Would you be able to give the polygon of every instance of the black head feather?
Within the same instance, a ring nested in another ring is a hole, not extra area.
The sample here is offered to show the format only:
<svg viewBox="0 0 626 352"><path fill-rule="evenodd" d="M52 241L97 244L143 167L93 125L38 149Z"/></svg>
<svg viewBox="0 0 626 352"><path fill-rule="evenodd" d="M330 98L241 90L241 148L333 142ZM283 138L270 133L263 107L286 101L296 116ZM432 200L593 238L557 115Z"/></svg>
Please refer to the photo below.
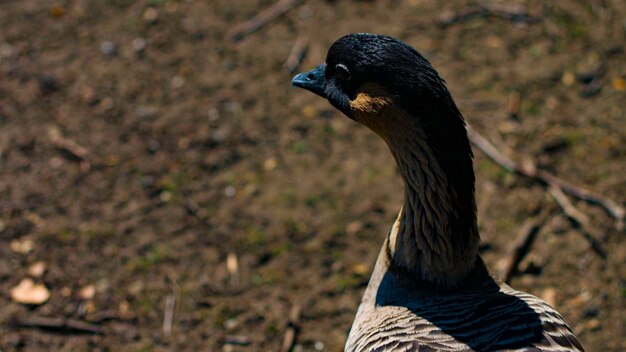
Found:
<svg viewBox="0 0 626 352"><path fill-rule="evenodd" d="M337 40L329 49L325 63L316 69L317 75L305 76L307 73L296 76L293 81L295 85L308 89L326 98L333 105L349 117L353 117L350 102L354 100L360 89L365 83L373 83L383 87L393 100L402 109L421 127L440 165L447 176L449 184L456 196L456 206L467 210L461 211L455 225L455 231L464 232L475 226L474 175L472 168L472 154L463 117L454 102L443 80L428 61L412 47L397 39L388 36L360 33L345 36ZM338 69L350 71L347 77L343 71L340 75ZM308 82L315 82L315 87L307 87Z"/></svg>

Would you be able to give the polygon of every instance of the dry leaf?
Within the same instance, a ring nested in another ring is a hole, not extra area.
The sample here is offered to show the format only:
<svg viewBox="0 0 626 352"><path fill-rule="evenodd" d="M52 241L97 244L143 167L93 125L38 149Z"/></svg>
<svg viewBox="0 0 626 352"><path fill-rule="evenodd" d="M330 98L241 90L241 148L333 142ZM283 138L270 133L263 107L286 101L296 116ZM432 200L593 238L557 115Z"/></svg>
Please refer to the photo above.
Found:
<svg viewBox="0 0 626 352"><path fill-rule="evenodd" d="M358 275L363 276L364 276L370 273L369 265L368 265L364 263L356 263L352 268L353 272Z"/></svg>
<svg viewBox="0 0 626 352"><path fill-rule="evenodd" d="M79 290L79 297L85 300L89 300L94 298L96 291L95 285L91 284L93 285L89 285L85 286Z"/></svg>
<svg viewBox="0 0 626 352"><path fill-rule="evenodd" d="M23 304L38 305L45 303L50 297L50 293L48 289L42 284L36 284L31 278L26 278L21 280L19 284L15 287L11 289L11 297L13 301Z"/></svg>
<svg viewBox="0 0 626 352"><path fill-rule="evenodd" d="M615 90L620 91L626 91L626 80L623 78L617 78L613 80L613 85Z"/></svg>
<svg viewBox="0 0 626 352"><path fill-rule="evenodd" d="M28 275L35 278L39 278L42 277L46 269L46 265L43 261L40 261L33 263L27 270Z"/></svg>
<svg viewBox="0 0 626 352"><path fill-rule="evenodd" d="M40 228L44 226L45 225L45 221L42 217L37 214L33 212L28 212L25 214L25 218L38 228Z"/></svg>
<svg viewBox="0 0 626 352"><path fill-rule="evenodd" d="M238 274L238 259L236 254L234 253L228 253L226 264L229 274L234 275Z"/></svg>
<svg viewBox="0 0 626 352"><path fill-rule="evenodd" d="M13 240L10 244L11 249L15 252L23 254L26 254L32 251L34 247L34 243L32 240L28 239L15 239L17 240Z"/></svg>
<svg viewBox="0 0 626 352"><path fill-rule="evenodd" d="M62 6L57 5L50 8L50 14L54 17L60 17L64 15L65 13L65 8Z"/></svg>
<svg viewBox="0 0 626 352"><path fill-rule="evenodd" d="M348 223L346 227L346 234L351 236L356 234L362 230L364 226L363 222L359 221L355 221Z"/></svg>
<svg viewBox="0 0 626 352"><path fill-rule="evenodd" d="M121 317L119 318L125 319L131 316L130 305L128 301L124 300L125 301L120 302L118 306L118 315Z"/></svg>
<svg viewBox="0 0 626 352"><path fill-rule="evenodd" d="M308 105L302 108L301 112L304 117L310 119L316 117L318 113L317 114L317 110L314 106Z"/></svg>
<svg viewBox="0 0 626 352"><path fill-rule="evenodd" d="M230 253L227 255L226 266L227 270L230 276L230 280L231 284L238 284L239 280L239 263L237 255L234 253Z"/></svg>

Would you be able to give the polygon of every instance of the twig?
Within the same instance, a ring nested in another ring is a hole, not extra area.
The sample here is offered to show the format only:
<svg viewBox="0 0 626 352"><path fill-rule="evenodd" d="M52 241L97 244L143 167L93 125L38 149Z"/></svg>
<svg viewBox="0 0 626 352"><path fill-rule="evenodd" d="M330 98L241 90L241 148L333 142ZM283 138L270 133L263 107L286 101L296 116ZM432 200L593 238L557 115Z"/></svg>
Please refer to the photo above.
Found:
<svg viewBox="0 0 626 352"><path fill-rule="evenodd" d="M48 130L48 135L52 143L58 148L64 150L72 155L79 160L86 160L89 155L89 151L75 142L63 136L58 128L53 127Z"/></svg>
<svg viewBox="0 0 626 352"><path fill-rule="evenodd" d="M507 265L500 276L504 282L508 283L518 271L519 264L530 249L534 240L539 232L545 221L547 212L543 212L543 213L526 221L522 227L510 251L509 258Z"/></svg>
<svg viewBox="0 0 626 352"><path fill-rule="evenodd" d="M592 232L587 215L581 212L576 208L574 206L560 189L551 185L549 188L549 192L562 209L570 221L576 226L580 228L583 235L590 244L594 251L603 258L607 258L607 251L601 243L592 233Z"/></svg>
<svg viewBox="0 0 626 352"><path fill-rule="evenodd" d="M518 119L520 114L520 102L521 100L519 92L514 91L509 94L508 107L509 117L514 119Z"/></svg>
<svg viewBox="0 0 626 352"><path fill-rule="evenodd" d="M484 16L488 13L484 9L479 6L470 6L472 7L467 7L456 12L445 12L436 18L436 23L443 27L450 26L450 25L466 21L473 18L478 17Z"/></svg>
<svg viewBox="0 0 626 352"><path fill-rule="evenodd" d="M175 303L175 295L172 293L167 296L165 306L164 318L163 323L163 332L166 337L170 336L172 331L174 313Z"/></svg>
<svg viewBox="0 0 626 352"><path fill-rule="evenodd" d="M283 70L288 73L293 73L297 69L305 55L307 48L308 44L308 40L303 37L298 37L294 44L290 53L287 59L283 65Z"/></svg>
<svg viewBox="0 0 626 352"><path fill-rule="evenodd" d="M470 141L491 159L498 164L507 170L527 177L540 182L548 186L554 187L574 197L599 206L606 210L607 214L616 219L616 229L621 232L624 227L625 210L611 199L605 198L600 195L583 188L576 186L553 175L543 170L538 169L533 166L521 166L497 150L488 140L475 130L474 130L468 122L467 127ZM564 205L559 203L561 207Z"/></svg>
<svg viewBox="0 0 626 352"><path fill-rule="evenodd" d="M246 36L254 32L280 16L289 10L303 2L303 0L279 0L278 2L256 14L253 18L234 27L228 32L226 38L231 41L238 41L242 39Z"/></svg>
<svg viewBox="0 0 626 352"><path fill-rule="evenodd" d="M474 18L490 16L494 16L515 22L532 23L538 22L538 18L530 17L523 6L508 5L510 6L487 3L482 5L470 6L462 9L456 12L448 12L441 15L436 19L436 23L444 27L467 21Z"/></svg>
<svg viewBox="0 0 626 352"><path fill-rule="evenodd" d="M557 177L543 170L538 170L537 175L543 182L549 185L552 185L564 192L574 197L585 201L591 204L597 205L605 209L608 214L617 220L615 227L618 231L622 231L624 228L624 223L626 212L624 209L611 199L605 198L600 195L583 188L579 187Z"/></svg>
<svg viewBox="0 0 626 352"><path fill-rule="evenodd" d="M539 19L530 16L526 9L524 5L510 4L505 5L497 3L484 3L480 5L480 6L487 11L489 15L498 17L515 22L534 23L539 21Z"/></svg>
<svg viewBox="0 0 626 352"><path fill-rule="evenodd" d="M89 322L95 324L99 324L107 321L116 320L120 319L120 318L116 310L108 310L104 311L101 311L94 314L90 317Z"/></svg>
<svg viewBox="0 0 626 352"><path fill-rule="evenodd" d="M48 128L48 135L50 140L54 145L57 148L70 154L74 158L80 162L81 169L84 171L88 171L91 167L91 163L89 159L90 155L90 151L85 148L74 141L64 137L59 129L55 127Z"/></svg>
<svg viewBox="0 0 626 352"><path fill-rule="evenodd" d="M291 308L287 329L285 333L281 349L281 352L289 352L294 345L297 332L299 329L300 322L301 305L296 304Z"/></svg>
<svg viewBox="0 0 626 352"><path fill-rule="evenodd" d="M37 328L61 332L70 333L102 334L104 330L100 327L80 320L73 319L40 317L29 317L15 320L15 324L18 326L28 328Z"/></svg>
<svg viewBox="0 0 626 352"><path fill-rule="evenodd" d="M251 344L251 341L249 337L242 335L226 335L225 338L224 343L230 345L235 345L246 346Z"/></svg>

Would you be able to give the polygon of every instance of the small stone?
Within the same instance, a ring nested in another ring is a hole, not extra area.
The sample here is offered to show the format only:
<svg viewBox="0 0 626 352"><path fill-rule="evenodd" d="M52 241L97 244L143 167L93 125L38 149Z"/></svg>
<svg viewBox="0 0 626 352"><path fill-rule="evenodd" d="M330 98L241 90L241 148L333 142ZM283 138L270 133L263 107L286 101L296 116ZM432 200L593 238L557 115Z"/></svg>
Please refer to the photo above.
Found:
<svg viewBox="0 0 626 352"><path fill-rule="evenodd" d="M11 44L7 43L0 43L0 58L7 58L13 56L13 55L15 52L14 48Z"/></svg>
<svg viewBox="0 0 626 352"><path fill-rule="evenodd" d="M135 114L141 119L151 119L157 116L158 112L158 108L153 106L149 106L139 105L135 110Z"/></svg>
<svg viewBox="0 0 626 352"><path fill-rule="evenodd" d="M179 3L175 1L168 1L167 3L166 1L165 7L166 11L171 12L169 13L174 13L178 10L179 6Z"/></svg>
<svg viewBox="0 0 626 352"><path fill-rule="evenodd" d="M217 144L220 144L226 140L226 134L224 131L220 130L215 130L217 131L214 131L211 137L212 141Z"/></svg>
<svg viewBox="0 0 626 352"><path fill-rule="evenodd" d="M514 120L505 120L497 124L497 127L498 131L504 134L508 134L513 133L519 130L520 124Z"/></svg>
<svg viewBox="0 0 626 352"><path fill-rule="evenodd" d="M488 35L485 39L485 44L490 48L497 49L503 47L504 43L502 39L500 37L493 35Z"/></svg>
<svg viewBox="0 0 626 352"><path fill-rule="evenodd" d="M160 193L159 197L162 202L166 203L170 201L171 201L172 197L172 193L168 191L164 191Z"/></svg>
<svg viewBox="0 0 626 352"><path fill-rule="evenodd" d="M142 187L145 188L149 188L154 186L155 182L155 178L151 176L148 175L143 177L142 178L140 182Z"/></svg>
<svg viewBox="0 0 626 352"><path fill-rule="evenodd" d="M39 78L39 86L40 90L43 94L47 94L52 93L56 91L58 91L59 87L58 81L55 76L54 76L50 74L46 74Z"/></svg>
<svg viewBox="0 0 626 352"><path fill-rule="evenodd" d="M33 263L27 270L28 275L34 278L41 278L43 275L46 269L46 265L43 261L40 261Z"/></svg>
<svg viewBox="0 0 626 352"><path fill-rule="evenodd" d="M134 39L133 40L131 44L135 52L140 53L144 51L146 46L146 40L143 38L139 37Z"/></svg>
<svg viewBox="0 0 626 352"><path fill-rule="evenodd" d="M119 161L119 157L116 155L108 155L106 159L106 165L110 167L114 167L118 165L120 160Z"/></svg>
<svg viewBox="0 0 626 352"><path fill-rule="evenodd" d="M50 298L50 293L48 289L42 284L36 284L31 278L26 278L21 280L19 284L15 287L11 289L11 297L13 301L18 303L32 305L40 305L46 302Z"/></svg>
<svg viewBox="0 0 626 352"><path fill-rule="evenodd" d="M348 223L346 227L346 234L351 236L356 234L363 229L363 222L359 221L353 221L349 223Z"/></svg>
<svg viewBox="0 0 626 352"><path fill-rule="evenodd" d="M178 89L184 86L185 82L185 78L179 75L177 75L172 78L171 83L172 88L177 89Z"/></svg>
<svg viewBox="0 0 626 352"><path fill-rule="evenodd" d="M115 105L115 103L112 98L108 97L106 97L100 102L99 106L102 111L110 111Z"/></svg>
<svg viewBox="0 0 626 352"><path fill-rule="evenodd" d="M313 118L317 116L317 111L315 107L311 105L307 105L302 108L301 112L304 117L309 119Z"/></svg>
<svg viewBox="0 0 626 352"><path fill-rule="evenodd" d="M300 10L298 14L299 18L302 20L304 20L310 18L313 14L313 12L310 7L305 5L306 6L301 6Z"/></svg>
<svg viewBox="0 0 626 352"><path fill-rule="evenodd" d="M224 195L225 193L226 197L231 198L235 196L236 192L236 188L232 186L227 186L224 191Z"/></svg>
<svg viewBox="0 0 626 352"><path fill-rule="evenodd" d="M72 295L72 291L71 288L67 287L63 287L60 291L61 295L64 297L70 297Z"/></svg>
<svg viewBox="0 0 626 352"><path fill-rule="evenodd" d="M84 303L84 313L88 314L92 314L96 311L96 307L94 303L94 301L87 301L82 303Z"/></svg>
<svg viewBox="0 0 626 352"><path fill-rule="evenodd" d="M220 116L219 110L213 108L209 110L207 114L210 122L211 121L214 122L218 120Z"/></svg>
<svg viewBox="0 0 626 352"><path fill-rule="evenodd" d="M583 309L583 316L587 317L588 318L594 318L599 316L600 312L600 307L595 304L591 304Z"/></svg>
<svg viewBox="0 0 626 352"><path fill-rule="evenodd" d="M548 98L546 98L546 107L550 110L555 110L558 106L559 102L556 98L552 96L548 96Z"/></svg>
<svg viewBox="0 0 626 352"><path fill-rule="evenodd" d="M593 331L599 330L601 327L601 322L599 319L595 318L593 319L591 319L586 322L585 325L586 330Z"/></svg>
<svg viewBox="0 0 626 352"><path fill-rule="evenodd" d="M233 318L234 319L229 319L224 322L224 328L227 330L232 330L238 326L238 322L237 320Z"/></svg>
<svg viewBox="0 0 626 352"><path fill-rule="evenodd" d="M50 164L50 167L54 169L58 169L62 168L65 163L65 161L57 156L52 156L49 161L48 159L48 164Z"/></svg>
<svg viewBox="0 0 626 352"><path fill-rule="evenodd" d="M24 216L28 221L36 227L41 228L45 225L45 221L42 217L37 214L33 212L27 212Z"/></svg>
<svg viewBox="0 0 626 352"><path fill-rule="evenodd" d="M144 289L144 283L141 281L137 280L130 284L128 288L128 292L132 295L135 296L139 295Z"/></svg>
<svg viewBox="0 0 626 352"><path fill-rule="evenodd" d="M179 139L177 144L180 149L184 150L188 149L191 143L191 139L188 137L183 137Z"/></svg>
<svg viewBox="0 0 626 352"><path fill-rule="evenodd" d="M160 143L159 141L154 139L150 139L148 142L148 151L151 153L155 153L159 151L160 147Z"/></svg>
<svg viewBox="0 0 626 352"><path fill-rule="evenodd" d="M278 162L277 162L276 158L272 157L270 157L264 161L263 167L266 172L269 172L273 170L277 167Z"/></svg>
<svg viewBox="0 0 626 352"><path fill-rule="evenodd" d="M99 280L98 280L95 285L96 287L96 292L103 292L107 291L110 287L110 283L108 279L107 278L103 278Z"/></svg>
<svg viewBox="0 0 626 352"><path fill-rule="evenodd" d="M151 7L150 7L146 9L143 14L143 19L151 24L156 22L158 18L158 12L155 8Z"/></svg>
<svg viewBox="0 0 626 352"><path fill-rule="evenodd" d="M230 113L236 113L240 111L241 111L242 107L240 103L236 101L232 100L229 100L224 103L224 109Z"/></svg>
<svg viewBox="0 0 626 352"><path fill-rule="evenodd" d="M123 319L129 317L131 312L130 311L130 304L128 301L124 300L125 301L120 302L118 306L118 315Z"/></svg>
<svg viewBox="0 0 626 352"><path fill-rule="evenodd" d="M316 341L314 344L314 349L318 351L320 351L324 350L325 345L324 344L324 343L320 341Z"/></svg>
<svg viewBox="0 0 626 352"><path fill-rule="evenodd" d="M98 101L95 96L95 90L91 87L85 87L82 91L81 97L83 101L87 104L91 105L95 105Z"/></svg>
<svg viewBox="0 0 626 352"><path fill-rule="evenodd" d="M571 72L565 72L563 75L561 80L564 85L566 86L570 86L575 83L575 75Z"/></svg>
<svg viewBox="0 0 626 352"><path fill-rule="evenodd" d="M108 57L115 56L117 53L117 48L116 44L110 41L105 41L100 44L100 51L106 56L110 56Z"/></svg>

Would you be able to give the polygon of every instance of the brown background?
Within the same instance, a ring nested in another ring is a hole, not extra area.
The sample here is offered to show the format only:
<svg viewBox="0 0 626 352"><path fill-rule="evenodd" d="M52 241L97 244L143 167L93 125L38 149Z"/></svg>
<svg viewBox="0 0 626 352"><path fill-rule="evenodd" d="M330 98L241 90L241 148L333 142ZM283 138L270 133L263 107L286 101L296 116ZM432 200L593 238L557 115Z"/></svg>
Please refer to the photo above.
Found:
<svg viewBox="0 0 626 352"><path fill-rule="evenodd" d="M529 160L565 179L608 196L623 205L626 198L625 164L626 114L624 103L626 3L620 0L519 2L537 22L527 23L496 16L477 17L442 28L435 20L447 11L462 11L471 1L308 1L235 44L224 39L228 30L250 18L274 1L70 0L66 1L0 1L0 322L0 350L80 350L133 351L196 350L276 351L281 344L292 305L303 306L297 349L340 351L378 250L402 202L402 184L386 146L374 134L344 117L315 95L292 88L282 65L298 37L305 37L310 45L300 70L322 63L328 46L341 35L361 30L398 36L421 51L443 75L466 118L504 152L519 161ZM625 351L626 244L622 233L613 230L613 221L599 208L574 200L574 204L589 216L596 235L610 252L606 260L593 252L579 230L572 227L542 186L504 171L475 150L479 218L486 259L494 271L501 267L508 249L525 220L541 210L551 213L523 267L530 272L516 277L511 285L552 301L590 351ZM28 267L39 260L47 266L42 281L52 297L42 306L28 307L11 301L10 290L28 275ZM16 327L16 321L34 316L75 318L95 322L106 330L103 335L61 333ZM171 336L161 331L167 295L175 297L176 305ZM522 99L518 118L509 117L508 100L516 91ZM229 253L238 257L239 280L232 279L226 264ZM226 335L244 336L251 345L224 347ZM66 149L69 141L87 150L82 161ZM18 253L9 243L32 242L32 252ZM81 299L81 289L93 285L97 291L92 299ZM146 41L140 57L131 44L138 37ZM590 74L597 79L591 86L576 78Z"/></svg>

